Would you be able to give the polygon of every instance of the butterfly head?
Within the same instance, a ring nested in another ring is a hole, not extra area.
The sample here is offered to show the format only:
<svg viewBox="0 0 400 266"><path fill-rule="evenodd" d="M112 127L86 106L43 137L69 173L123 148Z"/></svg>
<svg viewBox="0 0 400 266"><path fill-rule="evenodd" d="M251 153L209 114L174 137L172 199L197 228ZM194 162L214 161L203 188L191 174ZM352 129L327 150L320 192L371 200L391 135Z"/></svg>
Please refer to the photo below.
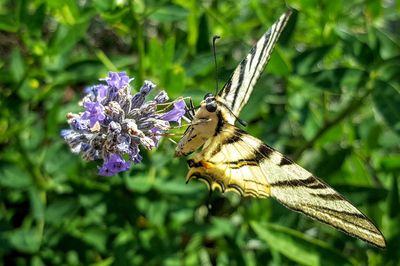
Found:
<svg viewBox="0 0 400 266"><path fill-rule="evenodd" d="M217 102L213 94L211 93L207 93L204 97L204 101L206 110L211 113L214 113L217 109Z"/></svg>

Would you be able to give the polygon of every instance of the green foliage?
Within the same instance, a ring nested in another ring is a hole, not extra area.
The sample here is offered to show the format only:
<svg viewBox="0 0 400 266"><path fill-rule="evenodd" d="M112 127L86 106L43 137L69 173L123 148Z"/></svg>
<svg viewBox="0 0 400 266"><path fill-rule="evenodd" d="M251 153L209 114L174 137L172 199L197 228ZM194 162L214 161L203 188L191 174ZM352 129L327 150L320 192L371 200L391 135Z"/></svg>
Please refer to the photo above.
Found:
<svg viewBox="0 0 400 266"><path fill-rule="evenodd" d="M136 87L145 79L150 79L171 96L191 96L197 104L205 93L214 91L215 77L210 42L213 33L222 36L217 47L220 83L228 78L233 69L254 43L286 8L281 1L207 1L185 0L157 1L58 1L17 1L1 1L0 10L0 265L260 265L344 265L396 265L400 259L399 175L400 171L400 38L398 34L400 6L396 1L286 1L296 10L250 100L241 116L249 125L246 130L293 158L341 192L375 222L385 235L388 246L386 250L380 250L284 208L273 200L241 199L234 194L214 192L210 197L205 185L198 182L185 184L186 165L184 159L173 158L174 145L165 140L156 151L144 155L144 161L129 173L107 178L97 176L96 163L83 161L70 152L59 136L60 130L67 127L65 114L78 108L76 104L85 86L94 84L110 70L126 71L135 78Z"/></svg>

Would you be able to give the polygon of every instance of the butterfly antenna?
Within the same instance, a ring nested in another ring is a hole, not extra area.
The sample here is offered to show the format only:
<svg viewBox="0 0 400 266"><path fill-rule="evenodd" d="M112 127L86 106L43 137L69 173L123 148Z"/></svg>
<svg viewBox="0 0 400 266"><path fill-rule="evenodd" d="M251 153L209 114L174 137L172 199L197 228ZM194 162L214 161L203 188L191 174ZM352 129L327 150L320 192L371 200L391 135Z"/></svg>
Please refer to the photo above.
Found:
<svg viewBox="0 0 400 266"><path fill-rule="evenodd" d="M215 95L217 95L219 86L218 81L218 69L217 65L216 50L216 44L215 46L216 40L220 38L220 36L216 35L214 35L212 40L213 48L213 52L215 67L215 72L216 86L216 90Z"/></svg>
<svg viewBox="0 0 400 266"><path fill-rule="evenodd" d="M241 125L245 127L246 125L247 127L247 123L234 114L230 108L224 103L222 102L218 102L221 104L230 112Z"/></svg>
<svg viewBox="0 0 400 266"><path fill-rule="evenodd" d="M195 109L192 99L193 98L189 98L189 102L191 113L192 119L195 115Z"/></svg>
<svg viewBox="0 0 400 266"><path fill-rule="evenodd" d="M169 141L176 145L177 143L177 142L170 138L168 138Z"/></svg>

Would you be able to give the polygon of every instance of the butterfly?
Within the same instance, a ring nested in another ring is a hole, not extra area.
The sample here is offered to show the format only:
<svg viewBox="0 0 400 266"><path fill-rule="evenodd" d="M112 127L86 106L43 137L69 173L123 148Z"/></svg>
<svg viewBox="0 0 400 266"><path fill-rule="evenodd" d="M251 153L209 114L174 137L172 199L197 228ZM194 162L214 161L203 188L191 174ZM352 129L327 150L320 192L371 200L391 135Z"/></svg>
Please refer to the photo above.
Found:
<svg viewBox="0 0 400 266"><path fill-rule="evenodd" d="M260 198L272 197L290 209L300 212L314 219L332 226L362 240L379 247L384 248L386 244L383 235L369 219L335 190L314 175L266 144L234 125L240 112L248 100L256 82L269 60L272 51L292 12L287 10L258 41L236 68L227 82L217 94L206 94L198 109L194 111L188 111L191 122L177 145L175 153L178 157L187 155L202 147L201 151L188 160L189 171L187 175L187 182L193 178L204 181L211 190L219 188L222 192L233 191L245 196Z"/></svg>

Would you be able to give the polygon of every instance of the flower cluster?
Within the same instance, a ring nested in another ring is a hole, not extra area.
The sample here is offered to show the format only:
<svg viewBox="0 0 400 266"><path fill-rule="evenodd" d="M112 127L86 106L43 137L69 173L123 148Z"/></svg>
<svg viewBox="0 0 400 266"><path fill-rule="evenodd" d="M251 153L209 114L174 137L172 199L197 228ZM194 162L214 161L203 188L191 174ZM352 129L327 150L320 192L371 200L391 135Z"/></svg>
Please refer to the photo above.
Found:
<svg viewBox="0 0 400 266"><path fill-rule="evenodd" d="M61 130L61 135L74 153L80 153L85 160L105 160L99 171L100 175L110 176L122 171L129 170L132 163L139 163L142 158L139 152L139 145L149 150L157 146L162 134L171 128L170 122L180 123L186 109L185 101L181 100L173 102L173 106L169 111L159 110L161 105L168 106L168 94L164 91L160 91L153 100L146 101L146 97L155 86L151 81L145 81L139 92L132 95L130 83L133 79L129 78L125 72L110 72L106 78L102 79L106 83L86 88L86 94L81 103L85 111L78 114L68 113L67 117L70 129Z"/></svg>

